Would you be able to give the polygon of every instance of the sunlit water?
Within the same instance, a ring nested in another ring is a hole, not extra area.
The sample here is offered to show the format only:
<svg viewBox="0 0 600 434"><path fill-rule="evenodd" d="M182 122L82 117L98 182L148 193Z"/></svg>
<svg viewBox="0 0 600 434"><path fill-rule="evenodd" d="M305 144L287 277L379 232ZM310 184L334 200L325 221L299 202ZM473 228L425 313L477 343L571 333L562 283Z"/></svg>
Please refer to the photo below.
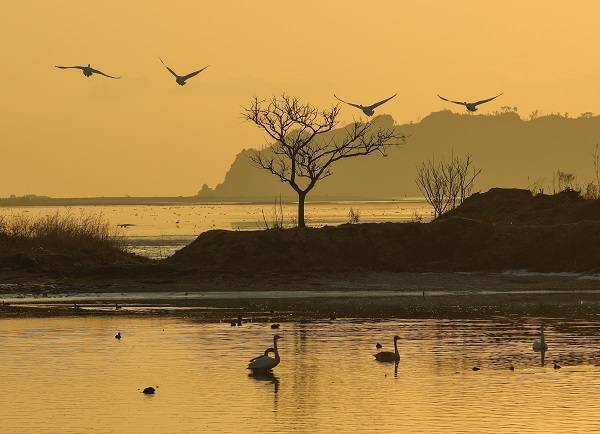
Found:
<svg viewBox="0 0 600 434"><path fill-rule="evenodd" d="M147 205L52 207L22 207L0 208L0 214L7 215L24 213L33 216L70 212L76 216L80 214L101 214L108 219L113 226L128 225L120 231L125 237L126 247L132 252L154 258L161 258L169 256L176 250L191 242L200 233L213 229L240 230L252 230L265 228L265 221L271 226L274 214L274 204L201 204L197 205L167 205L163 206ZM431 218L431 209L423 202L411 200L398 201L338 202L308 203L306 209L307 224L311 226L338 225L348 221L350 207L359 214L361 222L399 222ZM296 204L284 204L282 208L285 225L292 225L295 218Z"/></svg>
<svg viewBox="0 0 600 434"><path fill-rule="evenodd" d="M203 324L188 318L97 318L5 319L0 321L0 431L8 433L71 433L290 432L317 433L346 432L484 432L587 433L600 431L600 402L597 398L600 382L600 321L545 319L549 347L544 368L531 346L541 320L499 317L489 321L403 320L371 322L346 320L300 324L284 323L278 332L285 337L279 342L282 360L272 377L251 378L245 368L248 360L272 345L273 330L266 324L246 324L240 328L224 324ZM400 334L401 361L396 375L393 365L374 362L375 342L384 343L384 349L392 349L391 337ZM159 386L155 396L144 396L139 390L147 386ZM553 360L559 361L563 369L553 370ZM124 336L120 342L113 337L117 330ZM472 366L482 367L475 373Z"/></svg>

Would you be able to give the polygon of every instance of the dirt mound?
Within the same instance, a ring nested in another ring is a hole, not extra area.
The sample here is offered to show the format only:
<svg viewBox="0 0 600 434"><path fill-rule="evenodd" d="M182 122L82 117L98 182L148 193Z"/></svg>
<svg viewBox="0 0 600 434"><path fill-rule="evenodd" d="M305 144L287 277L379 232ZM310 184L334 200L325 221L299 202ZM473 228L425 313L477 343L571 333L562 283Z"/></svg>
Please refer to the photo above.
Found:
<svg viewBox="0 0 600 434"><path fill-rule="evenodd" d="M298 230L241 232L211 231L200 235L193 243L179 251L166 262L203 270L252 272L331 271L363 269L385 271L497 271L511 269L525 269L541 271L592 271L600 267L600 201L583 200L577 192L567 191L554 195L532 195L529 190L495 188L487 192L473 195L454 211L431 223L403 223L365 224Z"/></svg>
<svg viewBox="0 0 600 434"><path fill-rule="evenodd" d="M411 223L363 224L300 230L237 232L213 231L202 234L192 243L167 260L170 263L207 271L250 273L254 272L329 271L352 270L402 271L497 271L509 269L527 269L541 271L588 271L596 269L600 263L600 222L589 221L570 224L548 225L499 225L484 221L453 216L427 224Z"/></svg>
<svg viewBox="0 0 600 434"><path fill-rule="evenodd" d="M67 247L43 246L28 240L12 240L0 237L0 272L19 272L60 276L67 276L109 273L117 273L122 274L141 266L151 264L151 260L125 252L117 248L90 246L83 244L77 247L72 245Z"/></svg>
<svg viewBox="0 0 600 434"><path fill-rule="evenodd" d="M600 200L584 200L577 191L566 191L553 195L540 194L535 196L528 190L494 188L484 193L477 193L466 199L461 206L445 215L442 219L453 216L457 216L479 220L492 223L511 224L545 225L573 223L589 220L600 220Z"/></svg>

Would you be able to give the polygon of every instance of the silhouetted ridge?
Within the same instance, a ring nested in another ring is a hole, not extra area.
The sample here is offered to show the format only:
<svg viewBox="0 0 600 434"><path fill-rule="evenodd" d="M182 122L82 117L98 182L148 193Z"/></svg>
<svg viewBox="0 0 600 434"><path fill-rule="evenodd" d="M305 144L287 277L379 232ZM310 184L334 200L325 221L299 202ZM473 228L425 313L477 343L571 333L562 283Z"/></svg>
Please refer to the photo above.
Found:
<svg viewBox="0 0 600 434"><path fill-rule="evenodd" d="M591 157L595 144L600 142L600 116L569 118L557 115L542 116L531 120L523 120L514 112L485 115L456 114L449 111L433 112L420 121L396 126L398 133L408 135L407 143L398 149L391 150L387 158L373 156L353 161L349 160L341 162L336 166L334 175L319 184L311 197L364 198L396 198L404 196L422 196L415 184L416 167L423 161L433 157L449 157L452 152L456 155L471 154L476 166L484 169L475 187L484 190L494 187L525 187L540 181L549 191L553 173L558 169L577 175L581 185L591 179L593 170ZM212 189L207 188L198 194L202 197L211 198L244 197L272 199L280 196L293 198L293 191L269 174L251 166L246 149L237 155L223 182ZM393 125L394 121L388 114L374 118L388 126ZM340 133L339 128L331 134Z"/></svg>

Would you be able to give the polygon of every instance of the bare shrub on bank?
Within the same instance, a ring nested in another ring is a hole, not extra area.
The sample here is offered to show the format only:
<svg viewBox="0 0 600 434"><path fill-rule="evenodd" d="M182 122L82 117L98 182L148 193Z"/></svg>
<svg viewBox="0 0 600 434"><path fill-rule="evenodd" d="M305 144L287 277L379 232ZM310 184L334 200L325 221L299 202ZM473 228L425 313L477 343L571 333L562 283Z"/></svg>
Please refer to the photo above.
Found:
<svg viewBox="0 0 600 434"><path fill-rule="evenodd" d="M36 217L29 216L25 214L5 215L0 215L0 237L9 242L28 241L40 246L87 248L118 249L123 250L122 235L102 214L83 214L76 216L69 212L63 213L57 211L52 214Z"/></svg>
<svg viewBox="0 0 600 434"><path fill-rule="evenodd" d="M558 187L558 190L554 187L554 192L560 192L566 190L572 190L576 191L579 190L576 180L576 176L572 173L564 172L558 169L553 177L553 184Z"/></svg>
<svg viewBox="0 0 600 434"><path fill-rule="evenodd" d="M423 162L417 168L417 175L415 181L419 189L427 201L432 207L436 218L462 204L465 199L470 196L473 190L475 181L480 174L482 170L473 166L473 162L470 154L467 154L463 157L453 155L449 160L441 160L437 161L433 158Z"/></svg>
<svg viewBox="0 0 600 434"><path fill-rule="evenodd" d="M599 146L600 145L596 144L592 155L592 159L595 179L597 189L599 194L600 194L600 153Z"/></svg>
<svg viewBox="0 0 600 434"><path fill-rule="evenodd" d="M261 209L262 215L263 220L262 221L264 229L269 230L281 230L285 229L284 214L282 204L281 195L279 199L275 199L272 210L268 218L266 215L264 209Z"/></svg>
<svg viewBox="0 0 600 434"><path fill-rule="evenodd" d="M360 223L361 219L360 211L358 210L355 211L353 208L350 208L348 212L348 224L356 224Z"/></svg>

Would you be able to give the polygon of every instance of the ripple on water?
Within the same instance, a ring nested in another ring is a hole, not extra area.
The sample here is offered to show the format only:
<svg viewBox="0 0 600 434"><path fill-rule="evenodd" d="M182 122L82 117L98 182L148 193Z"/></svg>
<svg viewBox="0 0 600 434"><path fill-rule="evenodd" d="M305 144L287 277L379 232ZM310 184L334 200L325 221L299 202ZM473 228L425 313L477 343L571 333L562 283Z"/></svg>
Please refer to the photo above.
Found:
<svg viewBox="0 0 600 434"><path fill-rule="evenodd" d="M232 329L228 324L200 324L181 318L91 318L9 319L0 321L2 388L0 414L2 432L270 432L441 432L592 432L600 430L599 404L594 398L600 385L600 322L544 318L549 349L544 367L540 366L540 356L530 350L541 319L499 317L488 321L412 320L367 322L355 320L298 324L283 323L277 332L285 337L279 343L283 362L272 375L251 375L244 369L249 359L271 346L273 333L268 324L251 324ZM375 342L383 343L385 351L393 349L392 335L400 335L401 362L395 375L394 365L374 362ZM155 395L145 396L140 392L146 386L158 387ZM551 369L555 359L564 367L560 370ZM123 340L113 339L117 330L122 332Z"/></svg>

